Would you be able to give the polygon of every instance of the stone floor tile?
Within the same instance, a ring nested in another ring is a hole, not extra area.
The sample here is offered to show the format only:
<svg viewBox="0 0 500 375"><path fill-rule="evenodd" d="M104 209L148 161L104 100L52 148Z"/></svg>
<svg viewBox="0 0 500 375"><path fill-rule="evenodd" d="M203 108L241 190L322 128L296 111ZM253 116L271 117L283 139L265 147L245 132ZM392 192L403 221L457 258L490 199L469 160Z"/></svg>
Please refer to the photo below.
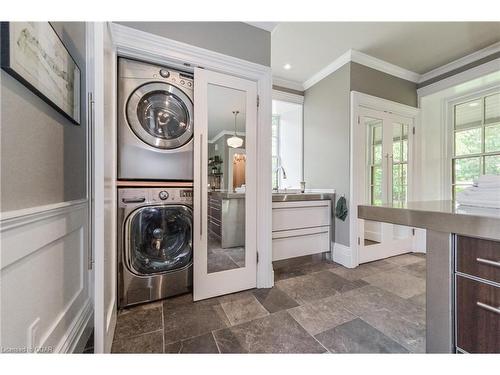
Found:
<svg viewBox="0 0 500 375"><path fill-rule="evenodd" d="M398 343L388 337L361 319L357 318L318 334L314 337L331 352L340 353L407 353L408 350Z"/></svg>
<svg viewBox="0 0 500 375"><path fill-rule="evenodd" d="M216 341L221 353L323 353L327 350L321 345L311 336L285 311L281 311L266 317L214 332Z"/></svg>

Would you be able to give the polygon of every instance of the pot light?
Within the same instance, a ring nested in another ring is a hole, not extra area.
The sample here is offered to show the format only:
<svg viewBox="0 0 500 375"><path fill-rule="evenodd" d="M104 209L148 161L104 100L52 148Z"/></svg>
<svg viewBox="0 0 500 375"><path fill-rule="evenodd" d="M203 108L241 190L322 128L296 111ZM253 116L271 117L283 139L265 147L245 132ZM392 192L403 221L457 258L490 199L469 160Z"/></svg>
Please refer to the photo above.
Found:
<svg viewBox="0 0 500 375"><path fill-rule="evenodd" d="M291 65L288 63L286 64L282 67L286 70L290 70L291 69Z"/></svg>

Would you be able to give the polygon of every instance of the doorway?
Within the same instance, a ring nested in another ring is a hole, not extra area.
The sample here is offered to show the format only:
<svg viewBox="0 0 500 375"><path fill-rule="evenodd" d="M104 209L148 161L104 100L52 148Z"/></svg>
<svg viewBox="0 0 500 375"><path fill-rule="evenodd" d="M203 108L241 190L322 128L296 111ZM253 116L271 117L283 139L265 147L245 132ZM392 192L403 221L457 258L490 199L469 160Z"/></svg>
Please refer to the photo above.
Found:
<svg viewBox="0 0 500 375"><path fill-rule="evenodd" d="M353 167L352 180L353 186L352 207L359 205L387 205L395 207L404 207L411 196L411 179L413 163L413 132L416 113L417 109L405 106L385 100L360 94L362 98L369 99L367 104L353 108L356 115L352 133L353 159ZM354 223L352 227L357 253L357 264L369 262L413 251L414 235L413 228L385 223L358 219L353 217ZM402 109L402 113L398 113L397 109Z"/></svg>

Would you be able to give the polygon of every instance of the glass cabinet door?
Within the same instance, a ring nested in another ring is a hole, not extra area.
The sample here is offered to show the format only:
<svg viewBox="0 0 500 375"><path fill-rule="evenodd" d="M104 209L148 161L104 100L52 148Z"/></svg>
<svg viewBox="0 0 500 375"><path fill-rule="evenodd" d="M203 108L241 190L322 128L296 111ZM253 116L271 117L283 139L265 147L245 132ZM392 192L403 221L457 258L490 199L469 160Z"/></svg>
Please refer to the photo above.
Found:
<svg viewBox="0 0 500 375"><path fill-rule="evenodd" d="M256 287L256 159L257 117L256 96L257 84L251 81L201 69L195 69L195 112L196 124L194 128L195 149L194 204L194 278L193 289L194 299L197 300Z"/></svg>

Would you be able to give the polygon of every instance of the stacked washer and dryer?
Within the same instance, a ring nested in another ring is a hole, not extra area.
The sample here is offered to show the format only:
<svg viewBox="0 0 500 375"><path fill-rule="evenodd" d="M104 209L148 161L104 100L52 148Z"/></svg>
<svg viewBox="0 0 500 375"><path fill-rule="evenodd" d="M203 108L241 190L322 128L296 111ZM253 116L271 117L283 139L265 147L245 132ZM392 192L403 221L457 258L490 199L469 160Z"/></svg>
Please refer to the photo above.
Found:
<svg viewBox="0 0 500 375"><path fill-rule="evenodd" d="M118 65L118 178L120 182L118 190L118 282L119 308L164 298L190 291L192 285L192 261L193 257L192 238L192 188L193 170L193 77L189 73L119 57Z"/></svg>

